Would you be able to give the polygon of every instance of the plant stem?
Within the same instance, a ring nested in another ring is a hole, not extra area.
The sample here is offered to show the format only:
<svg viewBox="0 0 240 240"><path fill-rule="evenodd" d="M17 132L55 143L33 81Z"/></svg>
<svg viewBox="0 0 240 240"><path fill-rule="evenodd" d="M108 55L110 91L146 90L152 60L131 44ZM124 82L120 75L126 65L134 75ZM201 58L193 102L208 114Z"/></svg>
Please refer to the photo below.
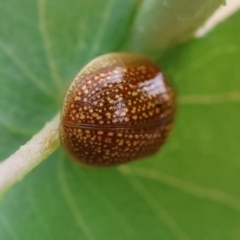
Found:
<svg viewBox="0 0 240 240"><path fill-rule="evenodd" d="M46 124L40 132L35 135L24 145L19 148L16 152L6 159L0 164L0 194L7 190L10 186L19 181L29 172L35 167L49 156L59 145L59 122L60 118L59 113L50 121Z"/></svg>

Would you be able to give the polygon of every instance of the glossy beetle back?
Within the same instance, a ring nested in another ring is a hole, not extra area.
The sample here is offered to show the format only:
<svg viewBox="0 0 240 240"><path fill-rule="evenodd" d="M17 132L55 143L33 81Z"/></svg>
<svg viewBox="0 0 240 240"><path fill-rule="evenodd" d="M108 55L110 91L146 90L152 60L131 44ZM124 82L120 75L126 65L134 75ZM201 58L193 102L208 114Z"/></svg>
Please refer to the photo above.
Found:
<svg viewBox="0 0 240 240"><path fill-rule="evenodd" d="M174 116L175 104L174 92L165 77L156 64L149 59L141 55L122 53L112 53L97 58L84 67L75 78L69 88L65 98L61 115L60 136L62 144L68 155L76 161L85 165L98 166L108 166L117 165L149 155L157 151L165 141L171 129Z"/></svg>

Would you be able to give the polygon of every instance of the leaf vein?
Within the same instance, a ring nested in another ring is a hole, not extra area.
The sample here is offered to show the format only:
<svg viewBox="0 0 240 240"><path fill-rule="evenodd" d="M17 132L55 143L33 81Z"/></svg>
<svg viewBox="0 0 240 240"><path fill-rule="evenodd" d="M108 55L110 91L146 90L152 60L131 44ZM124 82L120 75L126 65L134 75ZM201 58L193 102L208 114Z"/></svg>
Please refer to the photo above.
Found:
<svg viewBox="0 0 240 240"><path fill-rule="evenodd" d="M104 207L106 207L114 219L115 217L115 222L118 222L119 224L119 228L120 226L130 235L132 235L135 231L135 230L126 220L119 211L116 210L112 203L96 186L96 185L92 183L91 179L88 179L87 183L89 186L89 188L96 197L97 200L97 197L100 205L100 200L102 200ZM83 181L79 178L79 174L77 174L76 169L77 168L73 167L73 171L74 171L76 176L79 180L80 182Z"/></svg>
<svg viewBox="0 0 240 240"><path fill-rule="evenodd" d="M15 65L27 78L30 81L40 90L46 95L55 100L55 98L52 93L43 83L42 85L42 81L41 81L30 71L28 69L16 55L12 52L8 46L6 46L0 39L0 49Z"/></svg>
<svg viewBox="0 0 240 240"><path fill-rule="evenodd" d="M67 183L64 169L63 160L59 163L58 172L58 177L59 181L63 196L64 196L67 204L70 210L76 221L77 225L83 232L86 237L90 240L94 240L95 238L86 223L81 213L78 208L70 189Z"/></svg>
<svg viewBox="0 0 240 240"><path fill-rule="evenodd" d="M54 59L52 52L52 45L48 34L46 21L45 10L45 0L38 0L38 5L39 25L39 29L42 36L44 48L47 59L48 64L50 69L50 73L54 82L56 86L59 91L61 90L61 82L62 82L59 74L58 71L57 65Z"/></svg>
<svg viewBox="0 0 240 240"><path fill-rule="evenodd" d="M27 187L28 193L28 198L30 203L29 206L36 217L35 216L36 225L39 225L37 226L43 229L41 231L49 234L51 233L49 224L45 221L44 220L41 211L37 206L38 206L37 202L34 198L33 193L35 189L35 187L31 181L29 181L28 188ZM42 238L43 236L43 232L41 236ZM49 236L51 236L50 234Z"/></svg>
<svg viewBox="0 0 240 240"><path fill-rule="evenodd" d="M190 182L186 181L187 180L182 180L174 176L158 171L149 169L145 169L138 167L134 166L136 167L130 168L127 167L121 168L122 172L128 175L132 175L142 177L156 181L177 189L183 192L187 193L196 197L206 199L220 203L236 211L240 212L240 200L237 198L221 190L202 187Z"/></svg>
<svg viewBox="0 0 240 240"><path fill-rule="evenodd" d="M92 47L88 57L88 59L91 59L94 55L98 53L100 45L99 44L101 40L103 37L108 21L108 20L110 16L112 11L111 10L113 7L116 0L110 0L107 4L102 16L102 20L97 32L96 37L94 38L95 40Z"/></svg>
<svg viewBox="0 0 240 240"><path fill-rule="evenodd" d="M179 97L179 100L180 104L184 105L187 104L201 104L206 105L223 103L232 102L240 103L240 92L231 92L227 93L223 93L208 95L194 95L196 94L190 95L184 95Z"/></svg>
<svg viewBox="0 0 240 240"><path fill-rule="evenodd" d="M27 129L24 129L18 128L14 126L12 126L5 122L0 118L0 125L9 131L13 133L19 134L23 136L28 136L28 137L33 135L35 132L36 131L31 131Z"/></svg>
<svg viewBox="0 0 240 240"><path fill-rule="evenodd" d="M182 240L186 240L190 239L187 235L181 228L178 224L170 215L160 204L160 203L155 200L136 178L127 178L128 181L132 187L148 204L154 211L157 216L172 232L177 238L178 239ZM126 172L125 168L129 169L125 166L123 166L118 168L118 169L121 173L125 174Z"/></svg>

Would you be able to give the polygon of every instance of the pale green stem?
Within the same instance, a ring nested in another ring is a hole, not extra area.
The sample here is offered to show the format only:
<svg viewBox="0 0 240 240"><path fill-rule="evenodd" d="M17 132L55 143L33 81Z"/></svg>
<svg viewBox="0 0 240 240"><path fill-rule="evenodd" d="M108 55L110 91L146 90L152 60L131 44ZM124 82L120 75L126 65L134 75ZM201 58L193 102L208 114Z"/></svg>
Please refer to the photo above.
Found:
<svg viewBox="0 0 240 240"><path fill-rule="evenodd" d="M19 181L29 172L50 155L59 145L59 120L60 118L58 113L51 121L47 123L40 132L35 135L24 145L19 148L16 152L6 159L0 164L0 194L2 193L14 184Z"/></svg>

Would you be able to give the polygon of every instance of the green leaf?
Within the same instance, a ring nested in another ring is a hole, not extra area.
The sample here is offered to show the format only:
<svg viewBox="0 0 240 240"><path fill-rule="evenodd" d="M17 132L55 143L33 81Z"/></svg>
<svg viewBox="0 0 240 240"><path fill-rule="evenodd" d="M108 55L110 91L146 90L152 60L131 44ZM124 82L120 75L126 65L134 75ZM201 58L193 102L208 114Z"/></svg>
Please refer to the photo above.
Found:
<svg viewBox="0 0 240 240"><path fill-rule="evenodd" d="M158 154L143 161L138 161L119 168L97 169L82 169L67 159L60 149L6 193L0 203L0 239L9 240L48 239L125 240L192 239L240 239L240 190L239 165L240 117L239 110L240 94L239 71L240 53L239 47L240 37L239 27L240 11L203 38L190 41L167 52L159 58L158 62L173 81L178 91L179 105L174 129L167 143ZM13 152L36 132L58 111L64 88L83 65L94 56L110 51L116 51L123 48L139 2L129 1L95 1L94 7L91 1L54 1L10 0L0 4L0 61L1 65L0 76L1 81L0 94L0 155L3 159Z"/></svg>

